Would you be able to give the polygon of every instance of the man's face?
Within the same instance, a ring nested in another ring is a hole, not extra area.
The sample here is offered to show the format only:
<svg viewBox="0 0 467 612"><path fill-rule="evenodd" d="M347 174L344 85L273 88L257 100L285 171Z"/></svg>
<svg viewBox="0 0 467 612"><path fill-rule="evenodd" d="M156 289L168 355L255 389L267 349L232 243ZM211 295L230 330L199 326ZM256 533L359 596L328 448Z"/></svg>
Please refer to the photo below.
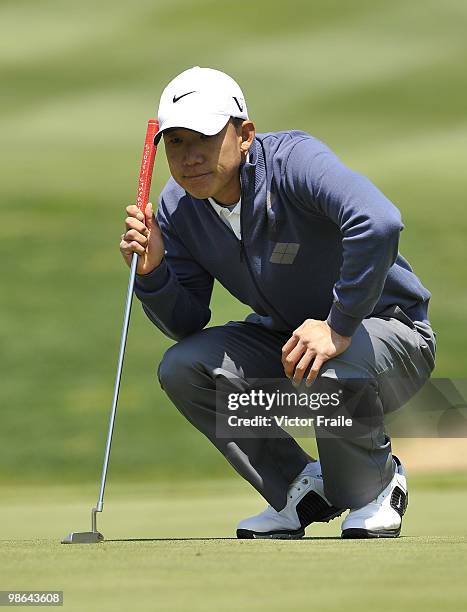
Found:
<svg viewBox="0 0 467 612"><path fill-rule="evenodd" d="M171 174L177 183L195 198L200 199L212 197L222 204L231 204L237 202L240 197L240 190L239 167L241 162L242 151L245 152L245 144L241 128L236 129L233 123L230 119L223 130L214 136L207 136L194 131L183 128L173 128L164 133L164 141L167 158Z"/></svg>

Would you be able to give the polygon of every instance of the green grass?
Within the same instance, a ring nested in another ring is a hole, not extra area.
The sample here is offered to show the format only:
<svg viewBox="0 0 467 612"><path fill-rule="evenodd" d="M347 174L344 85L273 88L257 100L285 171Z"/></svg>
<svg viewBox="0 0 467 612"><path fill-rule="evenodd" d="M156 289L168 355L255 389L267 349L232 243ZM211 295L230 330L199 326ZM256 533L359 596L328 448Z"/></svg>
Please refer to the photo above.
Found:
<svg viewBox="0 0 467 612"><path fill-rule="evenodd" d="M368 609L391 612L395 609L417 611L460 610L466 605L467 536L464 518L467 496L465 475L452 475L443 479L451 484L440 493L436 476L411 479L410 506L404 519L403 536L397 540L375 541L340 541L340 518L328 524L308 527L306 540L292 542L270 541L238 541L232 538L237 520L264 508L264 502L241 480L160 483L109 485L105 509L98 523L107 540L99 545L64 546L58 542L68 531L89 530L89 511L95 500L95 491L90 487L43 487L5 488L0 511L0 589L18 589L65 590L65 610L113 611L142 610L250 611L355 610Z"/></svg>
<svg viewBox="0 0 467 612"><path fill-rule="evenodd" d="M401 238L401 249L432 294L431 319L439 337L437 376L466 377L465 272L467 123L465 117L467 43L465 38L466 4L460 0L403 2L325 0L288 2L275 11L266 0L235 6L209 0L65 2L61 0L4 0L0 5L2 95L0 121L2 156L0 171L2 290L0 294L0 351L1 375L0 482L92 480L99 466L111 399L127 274L117 249L126 205L134 199L146 118L153 116L162 87L179 71L194 64L213 66L231 73L242 85L259 131L294 128L307 130L329 144L347 164L367 175L400 207L406 227ZM151 477L169 469L196 477L227 474L220 458L177 414L158 387L154 373L165 349L171 344L145 318L136 303L132 319L112 463L121 478ZM243 317L249 311L217 286L213 300L211 325ZM153 187L154 201L169 175L163 152L159 150Z"/></svg>

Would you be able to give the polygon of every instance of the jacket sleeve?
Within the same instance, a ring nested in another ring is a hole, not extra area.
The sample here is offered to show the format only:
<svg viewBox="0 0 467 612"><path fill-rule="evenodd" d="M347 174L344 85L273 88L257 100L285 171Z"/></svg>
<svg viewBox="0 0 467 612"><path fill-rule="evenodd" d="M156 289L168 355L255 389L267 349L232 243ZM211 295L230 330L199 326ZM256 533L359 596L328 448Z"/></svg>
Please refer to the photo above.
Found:
<svg viewBox="0 0 467 612"><path fill-rule="evenodd" d="M179 340L186 336L202 329L210 320L211 312L209 307L213 286L213 277L200 265L193 258L178 236L169 219L163 200L160 201L157 214L157 220L163 236L165 252L164 257L159 266L149 274L136 276L135 292L142 305L147 316L164 334L173 339Z"/></svg>
<svg viewBox="0 0 467 612"><path fill-rule="evenodd" d="M338 334L351 337L364 318L371 314L381 295L388 272L397 257L400 232L403 228L399 211L367 178L350 170L325 146L312 139L302 139L293 149L286 163L286 181L295 198L302 206L311 207L319 214L325 215L339 227L342 237L343 260L339 278L333 289L333 303L327 318L328 323Z"/></svg>

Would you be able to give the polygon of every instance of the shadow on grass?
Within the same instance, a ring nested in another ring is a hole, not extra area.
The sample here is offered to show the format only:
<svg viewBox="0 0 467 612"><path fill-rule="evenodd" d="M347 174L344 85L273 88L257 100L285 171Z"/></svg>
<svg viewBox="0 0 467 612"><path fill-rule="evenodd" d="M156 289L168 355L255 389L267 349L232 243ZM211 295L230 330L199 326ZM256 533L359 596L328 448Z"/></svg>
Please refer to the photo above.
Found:
<svg viewBox="0 0 467 612"><path fill-rule="evenodd" d="M115 539L105 539L104 542L158 542L181 541L207 541L230 540L235 540L238 538L232 537L190 537L182 538L170 537L165 538L137 538Z"/></svg>
<svg viewBox="0 0 467 612"><path fill-rule="evenodd" d="M248 540L248 538L241 539L234 537L188 537L184 538L170 537L165 538L137 538L115 539L105 539L104 542L158 542L181 541L221 541L228 540L241 541ZM264 541L267 540L273 540L279 542L306 540L310 541L323 540L343 540L339 537L334 536L332 537L318 536L316 537L305 537L295 540L268 538L252 538L252 539Z"/></svg>

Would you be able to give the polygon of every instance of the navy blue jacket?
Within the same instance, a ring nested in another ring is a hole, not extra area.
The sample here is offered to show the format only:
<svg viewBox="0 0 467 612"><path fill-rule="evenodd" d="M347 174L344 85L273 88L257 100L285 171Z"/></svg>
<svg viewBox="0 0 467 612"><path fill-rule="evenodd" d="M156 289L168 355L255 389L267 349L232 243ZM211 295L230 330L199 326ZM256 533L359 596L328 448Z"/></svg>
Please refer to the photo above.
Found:
<svg viewBox="0 0 467 612"><path fill-rule="evenodd" d="M368 179L348 169L327 146L303 131L257 134L250 150L250 160L240 166L241 190L241 242L219 217L208 201L195 199L170 178L162 193L157 214L165 245L165 258L153 272L137 277L135 291L151 321L168 336L178 340L203 328L210 319L210 301L214 277L234 296L255 311L247 319L274 329L293 331L308 318L326 320L333 329L342 335L351 336L364 318L381 314L389 307L398 306L411 320L428 322L427 310L430 293L424 288L406 260L398 252L399 233L403 228L399 211Z"/></svg>

